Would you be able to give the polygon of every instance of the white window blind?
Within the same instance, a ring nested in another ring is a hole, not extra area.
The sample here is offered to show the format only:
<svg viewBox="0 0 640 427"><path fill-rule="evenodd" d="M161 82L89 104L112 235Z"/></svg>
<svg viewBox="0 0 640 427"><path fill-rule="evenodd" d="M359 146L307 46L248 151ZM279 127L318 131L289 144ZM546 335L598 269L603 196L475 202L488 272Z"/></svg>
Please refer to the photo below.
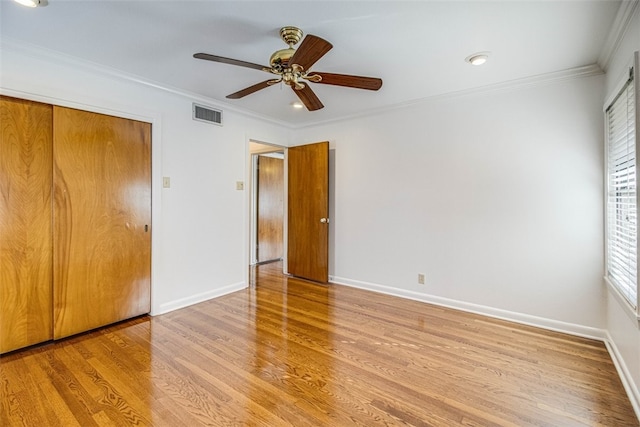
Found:
<svg viewBox="0 0 640 427"><path fill-rule="evenodd" d="M606 112L608 128L608 197L607 220L607 275L609 280L637 311L638 302L637 279L638 272L637 265L638 238L637 233L637 184L636 163L637 165L635 89L632 72L630 79Z"/></svg>

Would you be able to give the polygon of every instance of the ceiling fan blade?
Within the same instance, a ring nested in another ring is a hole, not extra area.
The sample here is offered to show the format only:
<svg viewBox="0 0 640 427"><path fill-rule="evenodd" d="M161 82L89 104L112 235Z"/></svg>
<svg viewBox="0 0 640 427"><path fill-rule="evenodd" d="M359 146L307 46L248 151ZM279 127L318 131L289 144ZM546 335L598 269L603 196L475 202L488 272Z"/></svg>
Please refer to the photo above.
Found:
<svg viewBox="0 0 640 427"><path fill-rule="evenodd" d="M265 66L258 64L248 62L229 58L219 56L203 53L197 53L193 55L194 58L206 60L223 63L255 69L270 72L270 67Z"/></svg>
<svg viewBox="0 0 640 427"><path fill-rule="evenodd" d="M318 110L323 108L324 106L319 99L306 83L302 89L296 89L292 87L293 90L309 111L313 111Z"/></svg>
<svg viewBox="0 0 640 427"><path fill-rule="evenodd" d="M327 41L319 37L312 35L307 35L288 62L289 65L296 64L301 66L304 70L308 70L311 66L329 51L332 49L333 45Z"/></svg>
<svg viewBox="0 0 640 427"><path fill-rule="evenodd" d="M256 84L226 96L226 98L231 99L238 99L251 94L260 90L268 87L281 81L278 79L271 79Z"/></svg>
<svg viewBox="0 0 640 427"><path fill-rule="evenodd" d="M377 78L340 74L316 72L309 73L309 78L318 75L323 79L317 81L313 79L311 80L317 83L364 89L376 91L380 89L383 83L381 79Z"/></svg>

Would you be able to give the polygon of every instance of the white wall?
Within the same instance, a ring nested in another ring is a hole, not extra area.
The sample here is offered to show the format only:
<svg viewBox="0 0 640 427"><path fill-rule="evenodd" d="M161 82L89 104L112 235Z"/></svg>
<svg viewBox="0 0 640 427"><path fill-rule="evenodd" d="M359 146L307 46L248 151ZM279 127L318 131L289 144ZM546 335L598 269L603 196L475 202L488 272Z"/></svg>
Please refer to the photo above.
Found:
<svg viewBox="0 0 640 427"><path fill-rule="evenodd" d="M153 122L152 162L153 186L153 250L152 313L160 313L216 296L246 286L248 223L246 208L247 194L234 188L236 181L245 181L248 138L284 144L288 144L288 131L281 126L226 110L222 127L191 120L191 103L194 99L165 91L115 76L96 68L15 45L3 45L1 51L0 93ZM162 189L162 176L171 176L171 189Z"/></svg>
<svg viewBox="0 0 640 427"><path fill-rule="evenodd" d="M613 351L618 360L621 369L623 373L622 378L630 394L634 395L636 412L640 417L640 323L630 312L629 308L621 299L616 297L611 289L608 289L607 295L606 326L609 333ZM609 100L614 96L628 76L628 68L632 63L633 51L640 51L640 6L637 6L632 20L617 50L613 56L606 74L606 94L605 99ZM636 132L637 138L640 133Z"/></svg>
<svg viewBox="0 0 640 427"><path fill-rule="evenodd" d="M605 324L603 297L602 178L602 120L603 75L511 89L437 99L383 114L294 131L293 144L330 139L335 159L331 275L337 282L449 305L589 335L602 335ZM426 285L417 285L417 273L426 274Z"/></svg>

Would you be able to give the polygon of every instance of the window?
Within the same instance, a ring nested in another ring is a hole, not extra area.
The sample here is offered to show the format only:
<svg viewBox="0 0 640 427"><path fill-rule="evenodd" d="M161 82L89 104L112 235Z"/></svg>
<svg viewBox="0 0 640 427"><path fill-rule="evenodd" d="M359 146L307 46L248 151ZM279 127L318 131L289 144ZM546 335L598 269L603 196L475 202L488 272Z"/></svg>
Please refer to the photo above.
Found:
<svg viewBox="0 0 640 427"><path fill-rule="evenodd" d="M633 69L631 69L629 79L606 111L607 131L608 194L607 209L607 278L633 308L637 313L638 302L637 267L638 242L637 227L638 223L637 164L636 125L636 98Z"/></svg>

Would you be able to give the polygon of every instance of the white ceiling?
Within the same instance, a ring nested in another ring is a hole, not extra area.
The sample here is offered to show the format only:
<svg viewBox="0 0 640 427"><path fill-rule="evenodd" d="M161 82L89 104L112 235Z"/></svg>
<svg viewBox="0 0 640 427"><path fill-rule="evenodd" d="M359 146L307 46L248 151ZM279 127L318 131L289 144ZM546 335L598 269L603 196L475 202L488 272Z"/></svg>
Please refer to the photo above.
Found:
<svg viewBox="0 0 640 427"><path fill-rule="evenodd" d="M232 1L156 1L50 0L46 8L28 9L9 0L0 0L0 33L3 39L18 45L34 45L141 77L145 80L215 100L216 104L246 110L295 126L321 122L381 109L438 95L596 64L616 17L620 2L612 0L532 1L509 0L497 1ZM324 38L335 46L311 70L379 77L385 82L378 92L324 85L310 84L326 108L318 111L294 110L290 104L297 98L289 87L277 85L238 100L226 100L226 95L269 78L269 74L257 70L194 59L193 53L203 52L266 65L272 52L285 47L278 34L280 27L290 25L298 26L305 32ZM463 58L477 51L491 51L490 62L478 68L467 64Z"/></svg>

